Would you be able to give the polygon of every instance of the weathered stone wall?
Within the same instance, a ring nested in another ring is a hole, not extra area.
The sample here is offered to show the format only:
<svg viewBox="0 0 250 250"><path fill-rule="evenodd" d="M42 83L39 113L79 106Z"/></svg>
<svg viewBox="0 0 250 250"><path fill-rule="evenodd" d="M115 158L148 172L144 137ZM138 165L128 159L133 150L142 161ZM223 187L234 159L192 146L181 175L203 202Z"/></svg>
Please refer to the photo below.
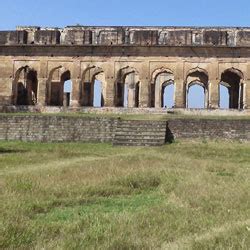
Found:
<svg viewBox="0 0 250 250"><path fill-rule="evenodd" d="M57 44L65 45L138 45L150 46L155 45L182 46L226 46L230 47L239 46L250 46L250 27L245 28L241 27L237 28L227 27L149 27L142 26L136 27L125 27L81 26L69 26L65 28L57 28L25 27L19 26L16 31L0 31L0 44L10 45L15 44L22 44L53 45Z"/></svg>
<svg viewBox="0 0 250 250"><path fill-rule="evenodd" d="M229 90L229 109L250 109L250 28L230 28L209 27L205 28L193 27L77 27L56 28L24 27L18 27L16 31L0 31L0 105L21 105L60 106L67 102L62 101L64 83L68 80L72 80L72 89L69 103L70 107L87 106L93 106L94 86L95 79L102 83L102 107L119 107L124 105L124 90L128 87L128 107L138 108L163 107L162 98L165 83L171 81L174 85L173 108L188 108L188 91L192 84L196 83L204 88L205 95L204 108L209 109L218 109L220 102L220 88L221 84Z"/></svg>
<svg viewBox="0 0 250 250"><path fill-rule="evenodd" d="M63 116L51 116L29 115L0 115L0 140L13 140L30 141L53 142L57 141L62 142L78 141L85 142L113 142L118 126L121 126L123 121L121 120L110 118L98 118ZM166 138L171 140L171 137L175 139L190 138L190 139L197 138L204 139L202 138L221 139L230 140L235 139L245 141L250 141L250 120L230 120L222 119L218 120L214 119L170 119L166 124ZM158 122L138 121L124 121L126 124L126 129L132 128L135 129L137 125L142 128L145 127L145 132L150 131L150 137L155 126L155 139L157 139L157 126L163 126L162 121ZM128 129L127 133L128 139L131 140L130 134ZM138 133L144 133L141 129ZM146 132L146 137L149 136ZM162 137L162 134L158 135Z"/></svg>
<svg viewBox="0 0 250 250"><path fill-rule="evenodd" d="M218 119L220 120L214 119L172 119L168 121L168 127L172 134L175 139L181 139L185 138L190 139L194 138L223 139L230 140L235 139L245 141L250 141L250 120L234 120Z"/></svg>
<svg viewBox="0 0 250 250"><path fill-rule="evenodd" d="M87 142L108 142L112 141L114 129L115 129L117 120L105 118L88 118L53 116L24 116L0 115L0 140L10 140L33 141L52 142L56 141L61 142L72 142L76 141Z"/></svg>

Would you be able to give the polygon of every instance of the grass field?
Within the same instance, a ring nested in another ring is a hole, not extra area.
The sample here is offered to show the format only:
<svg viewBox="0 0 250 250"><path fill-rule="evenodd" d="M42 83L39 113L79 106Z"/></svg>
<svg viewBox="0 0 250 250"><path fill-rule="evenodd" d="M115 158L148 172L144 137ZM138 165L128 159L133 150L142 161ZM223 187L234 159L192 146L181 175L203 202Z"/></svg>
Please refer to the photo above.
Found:
<svg viewBox="0 0 250 250"><path fill-rule="evenodd" d="M87 144L75 143L49 144L10 142L0 142L0 248L5 249L27 248L38 249L199 249L250 249L250 144L237 142L201 141L181 141L161 147L153 148L113 147L109 144Z"/></svg>

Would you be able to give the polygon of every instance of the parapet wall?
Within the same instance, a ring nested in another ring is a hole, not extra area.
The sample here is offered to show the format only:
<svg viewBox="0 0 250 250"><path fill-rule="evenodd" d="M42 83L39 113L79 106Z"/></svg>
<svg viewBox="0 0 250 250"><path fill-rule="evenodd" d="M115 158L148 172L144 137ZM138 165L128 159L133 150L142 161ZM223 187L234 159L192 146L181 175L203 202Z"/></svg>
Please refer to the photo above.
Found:
<svg viewBox="0 0 250 250"><path fill-rule="evenodd" d="M178 46L220 46L233 47L250 46L250 28L210 27L123 27L114 27L82 26L69 26L63 29L57 28L23 27L17 27L17 31L0 31L0 45L23 45L27 44L44 45L55 45L59 44L64 45L132 45L153 46L157 45Z"/></svg>
<svg viewBox="0 0 250 250"><path fill-rule="evenodd" d="M14 140L29 141L52 142L113 142L118 125L123 121L115 118L93 118L85 117L63 116L22 115L9 115L0 115L0 140ZM206 119L192 119L186 118L184 119L171 119L166 122L166 139L198 138L202 139L206 138L217 139L250 141L250 120L246 120ZM134 128L135 124L141 123L142 127L145 125L145 127L152 126L151 130L153 131L154 126L158 126L157 121L150 123L143 121L125 121L128 127ZM162 121L158 122L162 124ZM127 133L129 137L129 131Z"/></svg>

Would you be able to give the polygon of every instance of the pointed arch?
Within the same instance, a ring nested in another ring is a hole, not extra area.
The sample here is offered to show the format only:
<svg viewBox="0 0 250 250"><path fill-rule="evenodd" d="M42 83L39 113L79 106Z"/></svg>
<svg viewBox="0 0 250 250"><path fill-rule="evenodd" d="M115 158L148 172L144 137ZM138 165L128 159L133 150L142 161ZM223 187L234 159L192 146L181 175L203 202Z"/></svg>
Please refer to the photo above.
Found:
<svg viewBox="0 0 250 250"><path fill-rule="evenodd" d="M197 67L196 68L190 69L187 73L185 82L186 86L186 92L185 90L186 96L186 108L208 108L209 99L209 77L208 72L204 69ZM192 106L191 104L192 101Z"/></svg>
<svg viewBox="0 0 250 250"><path fill-rule="evenodd" d="M35 69L31 68L27 65L22 67L21 67L15 72L14 79L12 85L12 103L15 105L36 105L37 103L37 95L38 83L37 72Z"/></svg>
<svg viewBox="0 0 250 250"><path fill-rule="evenodd" d="M157 107L157 108L166 106L166 103L164 103L164 95L166 96L167 87L173 84L175 88L174 80L174 76L173 71L168 68L166 68L162 67L162 68L157 69L152 73L151 78L151 107ZM171 102L172 101L170 106L174 106L175 105L174 94L173 92L172 94Z"/></svg>
<svg viewBox="0 0 250 250"><path fill-rule="evenodd" d="M70 70L65 68L61 65L58 66L53 68L49 73L49 77L48 77L46 89L47 89L46 94L46 101L47 105L54 106L70 106L71 92L70 90L66 91L64 89L65 83L69 81L69 85L72 85L71 80L71 72Z"/></svg>
<svg viewBox="0 0 250 250"><path fill-rule="evenodd" d="M105 105L104 100L105 102L106 90L106 80L104 70L100 67L98 67L94 65L90 66L89 66L83 71L81 83L81 87L80 102L82 106L87 106L102 107Z"/></svg>
<svg viewBox="0 0 250 250"><path fill-rule="evenodd" d="M229 103L228 108L233 109L241 109L243 108L244 90L244 86L243 82L244 78L244 74L238 69L232 67L232 68L227 69L222 72L220 81L219 86L223 86L227 88L228 90L228 99L229 97L228 105ZM220 92L219 97L220 100L219 103L221 103L221 100L222 96Z"/></svg>
<svg viewBox="0 0 250 250"><path fill-rule="evenodd" d="M139 101L140 85L139 72L135 68L128 66L125 67L120 69L117 73L117 75L115 85L115 105L119 107L139 107Z"/></svg>

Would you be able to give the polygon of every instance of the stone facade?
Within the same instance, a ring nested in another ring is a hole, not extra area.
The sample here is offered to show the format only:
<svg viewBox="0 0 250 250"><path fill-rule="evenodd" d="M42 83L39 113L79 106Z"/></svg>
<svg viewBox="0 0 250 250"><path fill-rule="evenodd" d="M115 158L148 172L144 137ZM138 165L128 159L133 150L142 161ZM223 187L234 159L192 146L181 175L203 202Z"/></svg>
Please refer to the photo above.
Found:
<svg viewBox="0 0 250 250"><path fill-rule="evenodd" d="M229 93L229 109L250 109L250 28L233 28L211 27L204 28L194 27L90 27L75 26L62 29L57 28L23 27L17 27L17 31L0 31L0 106L57 106L86 107L93 106L94 90L94 83L96 79L102 83L101 92L101 106L108 107L121 107L125 105L130 108L140 107L145 108L152 107L159 108L163 107L163 95L164 87L174 83L174 108L187 108L187 93L192 85L197 84L203 87L205 95L205 108L212 109L219 109L219 88L220 84L226 87ZM69 80L73 83L70 95L64 94L64 83Z"/></svg>

